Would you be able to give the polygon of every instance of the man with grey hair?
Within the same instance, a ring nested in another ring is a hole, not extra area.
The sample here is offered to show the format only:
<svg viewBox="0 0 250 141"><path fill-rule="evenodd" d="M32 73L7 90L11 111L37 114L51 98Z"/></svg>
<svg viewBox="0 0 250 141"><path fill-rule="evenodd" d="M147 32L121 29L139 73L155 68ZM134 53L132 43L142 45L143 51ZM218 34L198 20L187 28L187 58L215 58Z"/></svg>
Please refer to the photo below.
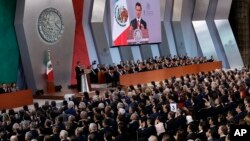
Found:
<svg viewBox="0 0 250 141"><path fill-rule="evenodd" d="M38 135L37 126L36 122L32 121L30 124L30 133L32 134L33 138L37 138L39 134Z"/></svg>
<svg viewBox="0 0 250 141"><path fill-rule="evenodd" d="M73 101L69 101L68 106L70 108L74 108L74 102Z"/></svg>
<svg viewBox="0 0 250 141"><path fill-rule="evenodd" d="M33 137L32 133L30 132L26 132L25 135L25 141L30 141Z"/></svg>
<svg viewBox="0 0 250 141"><path fill-rule="evenodd" d="M68 104L68 108L69 109L65 110L65 114L69 114L75 116L76 118L77 114L77 113L74 107L75 105L73 101L69 101Z"/></svg>
<svg viewBox="0 0 250 141"><path fill-rule="evenodd" d="M128 130L130 133L132 139L136 140L137 136L137 134L136 133L139 128L140 124L139 125L138 117L137 113L133 113L130 117L131 122L130 122L128 126Z"/></svg>
<svg viewBox="0 0 250 141"><path fill-rule="evenodd" d="M120 102L117 104L117 109L122 108L124 108L124 104Z"/></svg>
<svg viewBox="0 0 250 141"><path fill-rule="evenodd" d="M102 139L102 137L98 131L97 129L97 125L94 123L90 123L89 127L89 131L91 135L92 133L94 137L95 135L96 140L98 140L98 141ZM89 140L89 137L88 138Z"/></svg>
<svg viewBox="0 0 250 141"><path fill-rule="evenodd" d="M60 135L60 137L61 141L68 141L68 138L67 140L68 136L68 132L65 130L61 130Z"/></svg>
<svg viewBox="0 0 250 141"><path fill-rule="evenodd" d="M12 127L13 132L18 133L18 130L22 129L21 128L19 124L18 123L14 123Z"/></svg>
<svg viewBox="0 0 250 141"><path fill-rule="evenodd" d="M75 130L75 135L77 139L78 137L78 141L85 141L86 139L86 137L83 132L83 128L81 127L77 127Z"/></svg>
<svg viewBox="0 0 250 141"><path fill-rule="evenodd" d="M20 125L23 130L29 130L29 126L30 122L31 121L25 120L21 122Z"/></svg>
<svg viewBox="0 0 250 141"><path fill-rule="evenodd" d="M148 141L158 141L157 137L153 135L151 135L148 139Z"/></svg>
<svg viewBox="0 0 250 141"><path fill-rule="evenodd" d="M90 123L89 128L89 132L92 133L97 131L97 125L94 123Z"/></svg>
<svg viewBox="0 0 250 141"><path fill-rule="evenodd" d="M118 115L125 115L126 111L124 110L126 109L120 108L118 110Z"/></svg>
<svg viewBox="0 0 250 141"><path fill-rule="evenodd" d="M90 135L89 133L88 140L89 141L97 141L97 139L95 135L96 134L91 133Z"/></svg>
<svg viewBox="0 0 250 141"><path fill-rule="evenodd" d="M16 135L12 135L10 138L10 141L18 141L18 139Z"/></svg>

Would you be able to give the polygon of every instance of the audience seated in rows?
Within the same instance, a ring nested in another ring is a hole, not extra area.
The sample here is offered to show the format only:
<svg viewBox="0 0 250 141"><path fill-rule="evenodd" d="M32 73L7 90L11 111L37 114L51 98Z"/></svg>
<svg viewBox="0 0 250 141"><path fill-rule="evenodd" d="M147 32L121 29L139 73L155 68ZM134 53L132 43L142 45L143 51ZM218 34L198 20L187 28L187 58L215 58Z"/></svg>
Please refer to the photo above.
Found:
<svg viewBox="0 0 250 141"><path fill-rule="evenodd" d="M18 111L11 109L2 111L0 121L0 136L1 140L13 139L24 140L28 140L35 139L39 141L57 141L61 140L84 141L165 141L177 141L198 140L205 141L222 140L220 141L230 140L228 134L230 125L250 125L250 74L249 69L244 69L240 70L232 70L226 71L222 70L218 70L207 73L202 73L183 76L179 78L173 78L159 82L152 82L152 84L140 84L123 89L119 87L109 90L102 94L98 93L91 98L87 92L84 93L81 102L73 97L70 101L64 101L62 106L57 107L55 101L47 102L41 106L37 103L34 104L35 109L28 109L27 105ZM177 103L177 110L171 110L170 103Z"/></svg>
<svg viewBox="0 0 250 141"><path fill-rule="evenodd" d="M13 83L9 84L11 85L7 84L4 83L0 85L0 94L6 93L15 92L19 90L17 86L16 87L16 83Z"/></svg>
<svg viewBox="0 0 250 141"><path fill-rule="evenodd" d="M91 70L90 77L91 83L111 83L113 87L116 87L119 83L119 76L122 75L127 74L136 73L154 70L169 68L174 67L190 65L195 64L199 64L209 62L213 62L214 60L212 56L211 56L210 60L205 57L196 57L192 58L187 56L177 56L175 55L174 57L168 56L170 57L161 57L149 58L146 60L142 60L144 61L137 60L135 63L134 60L122 62L124 61L122 61L117 65L115 64L107 66L105 65L97 64L97 68L93 69L95 68L91 65Z"/></svg>

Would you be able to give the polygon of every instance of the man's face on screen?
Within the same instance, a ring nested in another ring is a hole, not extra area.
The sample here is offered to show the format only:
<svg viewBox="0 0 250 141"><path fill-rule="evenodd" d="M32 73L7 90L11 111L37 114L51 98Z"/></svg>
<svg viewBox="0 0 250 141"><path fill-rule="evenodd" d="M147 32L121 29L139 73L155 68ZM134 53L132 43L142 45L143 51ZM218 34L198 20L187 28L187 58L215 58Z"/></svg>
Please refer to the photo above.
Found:
<svg viewBox="0 0 250 141"><path fill-rule="evenodd" d="M142 8L140 6L136 6L135 8L136 12L136 17L139 18L141 17Z"/></svg>

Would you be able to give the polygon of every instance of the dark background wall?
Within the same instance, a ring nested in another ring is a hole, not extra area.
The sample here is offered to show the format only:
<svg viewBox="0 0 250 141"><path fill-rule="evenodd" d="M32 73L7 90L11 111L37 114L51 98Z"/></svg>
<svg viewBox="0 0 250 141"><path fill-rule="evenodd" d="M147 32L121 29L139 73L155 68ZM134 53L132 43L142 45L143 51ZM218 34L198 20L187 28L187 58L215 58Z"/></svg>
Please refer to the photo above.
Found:
<svg viewBox="0 0 250 141"><path fill-rule="evenodd" d="M19 52L14 25L15 14L16 4L16 0L0 0L0 83L7 83L16 82L19 62Z"/></svg>
<svg viewBox="0 0 250 141"><path fill-rule="evenodd" d="M245 65L250 65L250 1L248 0L233 0L229 19L239 48L241 55Z"/></svg>

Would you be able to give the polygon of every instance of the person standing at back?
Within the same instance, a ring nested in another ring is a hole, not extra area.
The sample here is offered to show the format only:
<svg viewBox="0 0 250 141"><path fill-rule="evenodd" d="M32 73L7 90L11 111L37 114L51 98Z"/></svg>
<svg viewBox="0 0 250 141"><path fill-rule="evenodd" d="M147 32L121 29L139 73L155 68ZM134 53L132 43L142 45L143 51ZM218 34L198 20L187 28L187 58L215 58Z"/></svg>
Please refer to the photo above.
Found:
<svg viewBox="0 0 250 141"><path fill-rule="evenodd" d="M80 61L77 61L77 66L75 68L77 83L77 89L79 93L81 90L81 76L83 72L83 68L81 66Z"/></svg>

